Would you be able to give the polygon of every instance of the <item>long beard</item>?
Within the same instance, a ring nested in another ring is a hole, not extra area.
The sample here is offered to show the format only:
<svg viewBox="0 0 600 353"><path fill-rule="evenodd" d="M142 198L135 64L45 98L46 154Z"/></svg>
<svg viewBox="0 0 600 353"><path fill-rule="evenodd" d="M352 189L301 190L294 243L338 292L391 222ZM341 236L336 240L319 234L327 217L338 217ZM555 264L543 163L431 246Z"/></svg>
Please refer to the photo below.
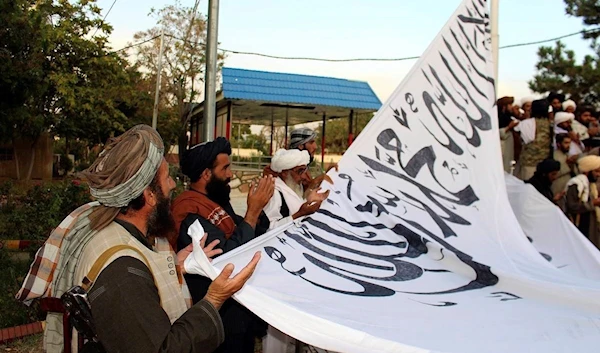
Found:
<svg viewBox="0 0 600 353"><path fill-rule="evenodd" d="M230 202L230 193L231 189L229 185L230 178L223 180L218 178L213 175L209 181L206 186L206 190L208 198L216 203L222 207L226 207Z"/></svg>
<svg viewBox="0 0 600 353"><path fill-rule="evenodd" d="M295 192L299 197L303 199L304 194L303 185L300 183L295 182L293 178L289 175L288 175L284 181L287 186Z"/></svg>
<svg viewBox="0 0 600 353"><path fill-rule="evenodd" d="M162 238L169 237L175 228L175 222L171 210L171 201L170 197L166 197L161 193L157 193L158 197L158 202L156 207L150 215L147 225L148 235Z"/></svg>

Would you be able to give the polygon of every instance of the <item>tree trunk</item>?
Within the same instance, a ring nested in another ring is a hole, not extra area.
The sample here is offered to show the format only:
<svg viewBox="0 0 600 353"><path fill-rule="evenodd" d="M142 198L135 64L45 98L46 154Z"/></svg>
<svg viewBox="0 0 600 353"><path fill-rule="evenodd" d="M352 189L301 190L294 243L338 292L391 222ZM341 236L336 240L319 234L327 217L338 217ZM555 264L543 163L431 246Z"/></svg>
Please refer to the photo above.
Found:
<svg viewBox="0 0 600 353"><path fill-rule="evenodd" d="M15 140L13 137L12 142L13 154L14 164L15 162L16 179L19 180L21 179L20 171L19 160L17 150L15 144Z"/></svg>
<svg viewBox="0 0 600 353"><path fill-rule="evenodd" d="M30 150L31 150L30 154L31 156L29 161L29 165L26 177L27 182L28 181L32 179L32 175L33 169L35 162L35 154L37 145L39 138L40 137L35 137L32 143Z"/></svg>
<svg viewBox="0 0 600 353"><path fill-rule="evenodd" d="M66 135L65 138L65 155L68 156L70 152L70 141L68 135Z"/></svg>
<svg viewBox="0 0 600 353"><path fill-rule="evenodd" d="M189 126L189 120L188 122L189 115L187 110L183 101L178 99L179 112L180 116L180 127L178 139L178 148L179 160L181 161L183 154L187 149L188 145L188 140L187 133Z"/></svg>

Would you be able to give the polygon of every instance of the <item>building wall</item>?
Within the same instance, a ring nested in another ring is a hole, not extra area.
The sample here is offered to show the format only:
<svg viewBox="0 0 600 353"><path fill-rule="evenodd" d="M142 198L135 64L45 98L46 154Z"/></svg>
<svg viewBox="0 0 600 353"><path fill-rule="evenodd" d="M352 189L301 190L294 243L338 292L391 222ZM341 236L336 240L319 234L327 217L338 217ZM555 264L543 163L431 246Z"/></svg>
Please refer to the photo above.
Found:
<svg viewBox="0 0 600 353"><path fill-rule="evenodd" d="M18 159L20 175L23 179L27 174L32 155L31 142L24 140L17 140L14 145L10 144L4 144L0 145L0 178L4 178L17 179L17 169L16 164ZM52 180L53 154L53 139L47 134L43 134L39 139L34 150L34 163L32 173L32 179ZM18 156L15 158L13 151Z"/></svg>
<svg viewBox="0 0 600 353"><path fill-rule="evenodd" d="M227 114L228 116L228 105L224 104L223 106L217 108L216 114L215 127L215 138L220 136L228 138L231 136L231 122L232 118L228 123ZM201 112L193 116L192 115L190 126L190 141L189 145L192 146L203 142L204 131L203 116L203 112ZM229 114L232 115L233 111Z"/></svg>

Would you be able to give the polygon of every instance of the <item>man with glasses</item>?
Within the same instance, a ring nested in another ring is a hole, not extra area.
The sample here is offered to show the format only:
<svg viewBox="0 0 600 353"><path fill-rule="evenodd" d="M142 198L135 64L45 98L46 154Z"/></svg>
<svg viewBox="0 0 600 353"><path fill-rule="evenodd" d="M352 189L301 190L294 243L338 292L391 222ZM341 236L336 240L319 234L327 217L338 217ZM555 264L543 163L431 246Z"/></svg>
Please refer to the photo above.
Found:
<svg viewBox="0 0 600 353"><path fill-rule="evenodd" d="M275 190L272 197L263 210L269 219L271 229L287 224L298 218L312 214L318 210L323 200L327 198L329 191L320 194L317 189L312 191L308 194L306 199L304 199L304 189L303 184L308 176L307 169L310 162L310 154L305 150L292 149L288 150L280 149L275 154L272 159L270 168L276 176L275 181Z"/></svg>

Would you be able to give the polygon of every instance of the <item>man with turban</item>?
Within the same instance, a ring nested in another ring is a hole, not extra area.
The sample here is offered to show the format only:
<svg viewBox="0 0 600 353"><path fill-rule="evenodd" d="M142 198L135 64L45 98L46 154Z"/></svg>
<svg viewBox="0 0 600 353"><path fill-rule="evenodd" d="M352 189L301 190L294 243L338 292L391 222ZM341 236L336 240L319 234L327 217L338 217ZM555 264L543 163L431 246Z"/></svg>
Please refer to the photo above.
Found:
<svg viewBox="0 0 600 353"><path fill-rule="evenodd" d="M576 120L573 121L572 126L573 130L577 135L577 139L582 142L585 146L592 147L600 147L600 141L598 138L600 131L597 119L592 115L595 114L595 109L591 107L584 106L579 108L577 112Z"/></svg>
<svg viewBox="0 0 600 353"><path fill-rule="evenodd" d="M91 194L98 200L76 209L54 230L39 252L16 298L27 302L40 297L58 297L74 286L90 287L88 297L97 337L106 352L212 352L224 339L222 323L218 311L226 299L242 287L253 271L261 255L257 253L251 263L235 277L229 278L233 269L231 265L219 275L203 299L191 307L189 293L181 275L180 267L192 250L192 246L175 255L165 237L171 230L170 196L175 184L168 171L168 166L163 156L163 141L155 129L139 124L117 138L110 140L95 162L83 174L89 182ZM62 315L49 313L45 324L45 352L63 352L63 336ZM98 266L101 270L95 282L90 282L91 268ZM203 250L209 257L218 254L212 243Z"/></svg>
<svg viewBox="0 0 600 353"><path fill-rule="evenodd" d="M576 110L577 106L576 103L572 100L571 99L564 101L562 104L563 111L565 112L574 114Z"/></svg>
<svg viewBox="0 0 600 353"><path fill-rule="evenodd" d="M538 164L535 172L533 176L524 182L532 185L537 191L553 203L557 203L564 195L564 192L554 195L551 188L558 175L560 168L560 163L552 159L546 159Z"/></svg>
<svg viewBox="0 0 600 353"><path fill-rule="evenodd" d="M596 155L589 155L579 159L578 164L579 171L581 174L573 178L567 183L566 206L566 212L569 217L583 234L598 247L599 246L598 231L598 221L600 218L600 199L598 195L597 181L600 176L600 157Z"/></svg>
<svg viewBox="0 0 600 353"><path fill-rule="evenodd" d="M178 231L177 248L182 249L188 246L192 241L188 233L189 226L198 221L207 234L207 242L218 241L217 247L227 252L244 244L267 231L269 222L262 210L272 196L274 188L274 180L272 176L263 177L257 184L251 186L247 200L247 210L244 217L236 215L230 202L230 183L232 175L230 156L232 151L229 141L221 136L214 140L197 145L184 152L181 162L181 172L190 179L190 187L176 198L172 206L175 224ZM229 299L220 311L225 330L225 342L219 347L218 352L234 353L253 352L255 336L263 336L267 325L239 303ZM205 295L211 284L211 280L203 276L187 274L186 278L194 302L200 301Z"/></svg>
<svg viewBox="0 0 600 353"><path fill-rule="evenodd" d="M575 115L571 113L563 112L556 112L554 119L554 135L564 134L568 134L571 138L571 143L569 153L570 156L580 155L584 150L585 146L579 141L578 135L574 132L573 133L572 124L575 119Z"/></svg>
<svg viewBox="0 0 600 353"><path fill-rule="evenodd" d="M570 156L569 153L571 146L571 139L569 135L564 133L556 135L556 146L553 155L553 159L560 163L560 169L558 173L557 178L552 184L552 191L555 195L564 191L567 183L575 174L574 173L575 165L579 157L578 155Z"/></svg>
<svg viewBox="0 0 600 353"><path fill-rule="evenodd" d="M554 114L558 112L563 111L563 103L565 100L565 95L563 94L558 93L554 92L550 92L546 100L550 105Z"/></svg>
<svg viewBox="0 0 600 353"><path fill-rule="evenodd" d="M294 129L290 134L289 150L296 149L302 151L308 151L310 158L308 165L312 164L314 160L314 156L316 152L317 148L316 138L317 134L314 130L305 127L303 128ZM320 185L323 180L327 180L331 181L329 177L325 174L323 174L315 178L312 177L308 168L306 170L306 174L302 181L302 185L305 191L309 192L316 189ZM265 167L263 173L265 175L272 175L277 178L277 173L272 170L270 165ZM327 172L334 168L337 170L337 163L328 168Z"/></svg>
<svg viewBox="0 0 600 353"><path fill-rule="evenodd" d="M515 157L514 148L515 146L513 133L514 129L519 123L518 119L513 119L513 115L515 115L514 106L513 108L514 98L512 97L502 97L497 101L497 105L499 125L499 130L503 163L504 172L511 173L512 163Z"/></svg>
<svg viewBox="0 0 600 353"><path fill-rule="evenodd" d="M323 200L327 198L329 191L320 194L317 189L309 193L306 199L304 197L304 191L302 182L306 179L306 170L310 160L309 153L305 150L301 151L296 149L285 150L280 148L274 155L271 162L271 168L277 176L275 180L275 191L273 196L265 207L264 210L270 222L270 229L273 229L284 224L290 223L295 219L314 213L318 210Z"/></svg>
<svg viewBox="0 0 600 353"><path fill-rule="evenodd" d="M532 108L531 113L535 123L535 128L533 132L534 137L532 141L524 145L520 157L520 179L527 180L531 178L535 172L538 163L550 157L553 150L552 145L552 126L551 122L548 118L549 105L546 100L536 100L532 102Z"/></svg>

